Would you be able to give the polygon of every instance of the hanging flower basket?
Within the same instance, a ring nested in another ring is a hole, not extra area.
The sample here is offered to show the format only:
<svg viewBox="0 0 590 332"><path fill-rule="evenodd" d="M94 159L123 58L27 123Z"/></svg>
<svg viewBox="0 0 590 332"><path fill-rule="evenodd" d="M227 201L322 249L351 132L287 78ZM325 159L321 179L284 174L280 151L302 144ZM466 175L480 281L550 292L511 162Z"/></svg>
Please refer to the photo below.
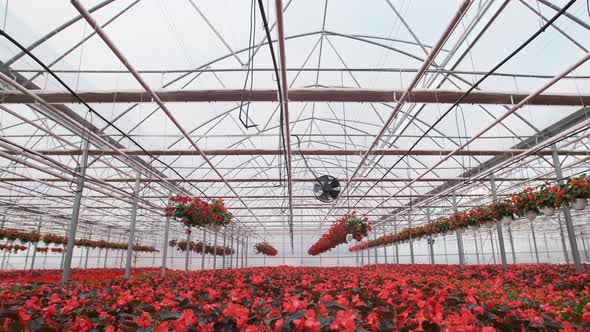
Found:
<svg viewBox="0 0 590 332"><path fill-rule="evenodd" d="M266 242L260 242L262 243L258 243L254 246L256 255L257 254L262 254L268 256L276 256L278 253L277 249L273 247L273 246Z"/></svg>
<svg viewBox="0 0 590 332"><path fill-rule="evenodd" d="M576 198L572 203L573 208L577 211L581 211L586 209L587 205L587 199L585 198Z"/></svg>
<svg viewBox="0 0 590 332"><path fill-rule="evenodd" d="M361 241L363 237L366 237L371 229L371 227L366 217L358 217L354 211L353 212L342 217L335 222L327 233L323 234L319 240L309 248L308 253L310 255L315 256L330 250L337 246L346 242L347 234L351 234L354 239L358 241Z"/></svg>
<svg viewBox="0 0 590 332"><path fill-rule="evenodd" d="M175 206L166 207L165 210L166 216L174 217L186 226L189 227L209 227L227 225L231 223L233 218L232 214L228 212L222 199L217 199L210 203L204 201L199 198L192 198L185 196L176 196L171 198L171 201Z"/></svg>
<svg viewBox="0 0 590 332"><path fill-rule="evenodd" d="M555 212L555 207L545 206L542 210L544 216L551 217L549 216L554 216Z"/></svg>

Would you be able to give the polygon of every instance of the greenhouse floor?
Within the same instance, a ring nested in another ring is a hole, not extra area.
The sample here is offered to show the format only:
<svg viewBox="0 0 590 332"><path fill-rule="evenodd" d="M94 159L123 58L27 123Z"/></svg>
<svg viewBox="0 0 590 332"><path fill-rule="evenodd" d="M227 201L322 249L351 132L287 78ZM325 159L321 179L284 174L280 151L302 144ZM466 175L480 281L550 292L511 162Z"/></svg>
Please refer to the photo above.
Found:
<svg viewBox="0 0 590 332"><path fill-rule="evenodd" d="M411 330L420 327L426 331L436 331L442 328L458 331L479 330L584 330L590 328L590 277L588 273L578 274L569 265L512 265L504 275L500 266L466 266L464 270L452 265L378 265L362 267L318 268L304 267L263 267L240 269L193 271L187 274L181 271L168 271L168 276L162 280L159 269L135 269L129 281L123 280L123 269L101 269L73 270L73 282L64 288L59 287L60 270L8 271L0 273L0 326L3 331L101 330L112 331L223 331L241 330L252 331L365 331ZM583 268L590 272L590 265Z"/></svg>

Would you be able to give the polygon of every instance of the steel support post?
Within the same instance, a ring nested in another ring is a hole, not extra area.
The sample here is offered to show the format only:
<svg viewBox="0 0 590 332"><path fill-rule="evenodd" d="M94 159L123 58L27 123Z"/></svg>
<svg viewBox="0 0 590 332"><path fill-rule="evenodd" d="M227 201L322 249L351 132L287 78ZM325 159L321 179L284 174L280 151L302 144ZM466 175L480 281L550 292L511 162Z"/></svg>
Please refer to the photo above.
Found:
<svg viewBox="0 0 590 332"><path fill-rule="evenodd" d="M464 268L465 263L464 262L463 243L462 239L462 235L459 230L456 230L455 232L457 240L457 246L458 250L459 262L461 268ZM456 196L453 193L452 197L453 209L454 212L457 212L457 205ZM445 244L445 248L446 250L446 246Z"/></svg>
<svg viewBox="0 0 590 332"><path fill-rule="evenodd" d="M202 241L202 245L201 262L201 270L203 270L205 269L205 265L206 243L206 234L207 227L203 227Z"/></svg>
<svg viewBox="0 0 590 332"><path fill-rule="evenodd" d="M564 232L563 228L563 224L561 218L562 217L558 214L557 216L560 233L560 237L565 260L567 264L570 264L569 254L567 248Z"/></svg>
<svg viewBox="0 0 590 332"><path fill-rule="evenodd" d="M138 202L140 193L140 187L141 173L137 172L135 185L134 190L133 204L131 214L131 219L129 233L127 252L126 260L125 273L125 279L129 279L131 276L131 266L133 250L133 247L135 243L135 228L137 213Z"/></svg>
<svg viewBox="0 0 590 332"><path fill-rule="evenodd" d="M355 253L355 264L358 268L359 264L359 253L358 249Z"/></svg>
<svg viewBox="0 0 590 332"><path fill-rule="evenodd" d="M245 266L247 269L248 265L248 258L249 254L248 256L249 242L249 237L246 237L246 244L244 249L245 255Z"/></svg>
<svg viewBox="0 0 590 332"><path fill-rule="evenodd" d="M569 204L564 204L562 207L563 214L565 219L565 223L569 241L570 243L570 247L575 268L578 273L581 273L582 271L581 261L575 236L575 233L570 211L569 208ZM563 184L564 182L563 176L561 168L561 164L559 159L556 146L554 146L554 151L552 155L557 180L559 184Z"/></svg>
<svg viewBox="0 0 590 332"><path fill-rule="evenodd" d="M38 242L35 242L34 245L33 254L31 262L31 265L30 269L33 270L34 268L36 258L36 254L38 245ZM38 225L37 229L37 233L40 233L41 225L42 223L40 219Z"/></svg>
<svg viewBox="0 0 590 332"><path fill-rule="evenodd" d="M169 235L170 217L167 216L165 222L165 228L163 245L162 252L162 260L161 273L161 277L164 278L166 277L167 267L167 257L168 251Z"/></svg>
<svg viewBox="0 0 590 332"><path fill-rule="evenodd" d="M224 252L227 245L227 226L224 226L223 237L223 242ZM222 269L225 269L226 267L226 256L225 251L222 257Z"/></svg>
<svg viewBox="0 0 590 332"><path fill-rule="evenodd" d="M511 230L511 226L510 224L507 228L508 232L511 249L512 258L513 262L513 264L516 264L516 258L514 244L513 236Z"/></svg>
<svg viewBox="0 0 590 332"><path fill-rule="evenodd" d="M387 263L388 265L387 250L387 246L383 246L384 261L386 265ZM385 229L383 226L382 233L384 237L385 235Z"/></svg>
<svg viewBox="0 0 590 332"><path fill-rule="evenodd" d="M498 241L498 243L503 271L507 271L508 269L506 254L502 229L502 225L500 221L496 221ZM494 203L498 201L495 180L493 174L490 177L490 183L493 200Z"/></svg>
<svg viewBox="0 0 590 332"><path fill-rule="evenodd" d="M474 233L474 240L476 256L476 260L478 265L480 265L479 249L478 247L477 238L477 234Z"/></svg>
<svg viewBox="0 0 590 332"><path fill-rule="evenodd" d="M233 267L233 255L235 254L234 241L234 227L233 224L230 228L230 242L229 247L232 249L229 258L229 268L232 269Z"/></svg>
<svg viewBox="0 0 590 332"><path fill-rule="evenodd" d="M63 267L61 283L64 287L69 278L71 270L71 266L73 255L73 251L75 243L76 232L78 224L79 215L84 185L86 171L88 160L89 139L86 139L83 153L81 163L76 169L77 176L76 179L76 188L70 224L68 231L68 240L65 252L65 257L63 263Z"/></svg>
<svg viewBox="0 0 590 332"><path fill-rule="evenodd" d="M586 243L584 238L584 234L582 233L581 232L580 236L583 247L585 258L587 263L590 263L590 254L587 249Z"/></svg>
<svg viewBox="0 0 590 332"><path fill-rule="evenodd" d="M550 262L549 249L546 233L543 233L544 244L545 246L545 251L547 259L547 262Z"/></svg>
<svg viewBox="0 0 590 332"><path fill-rule="evenodd" d="M411 264L414 265L415 263L414 251L413 244L413 240L414 239L410 238L409 243L409 247ZM412 228L412 224L411 217L408 213L408 228L410 229Z"/></svg>
<svg viewBox="0 0 590 332"><path fill-rule="evenodd" d="M535 257L537 264L541 263L540 262L537 243L536 236L534 228L534 224L535 223L531 222L530 223L531 232L533 240Z"/></svg>
<svg viewBox="0 0 590 332"><path fill-rule="evenodd" d="M377 247L374 247L374 264L378 264L379 263L378 256L378 252ZM376 233L373 233L373 239L376 240L377 238L377 237Z"/></svg>
<svg viewBox="0 0 590 332"><path fill-rule="evenodd" d="M528 239L529 249L531 258L532 260L533 256L534 250L532 246L531 238L530 234L527 235Z"/></svg>
<svg viewBox="0 0 590 332"><path fill-rule="evenodd" d="M429 247L431 265L435 266L435 259L433 246L434 244L434 240L432 236L433 235L429 235L427 242ZM428 224L430 224L430 209L428 208L426 208L427 225Z"/></svg>
<svg viewBox="0 0 590 332"><path fill-rule="evenodd" d="M218 232L218 228L216 225L214 228L214 241L213 260L213 269L216 269L217 267L216 260L217 262L217 246Z"/></svg>
<svg viewBox="0 0 590 332"><path fill-rule="evenodd" d="M237 229L236 232L236 248L235 263L235 267L238 268L239 268L239 264L240 246L240 229Z"/></svg>
<svg viewBox="0 0 590 332"><path fill-rule="evenodd" d="M191 235L192 231L189 227L186 233L186 243L185 266L185 273L188 273L189 269L189 265L191 250Z"/></svg>
<svg viewBox="0 0 590 332"><path fill-rule="evenodd" d="M85 258L84 268L87 269L88 265L88 262L89 252L91 248L92 247L87 247ZM92 239L93 229L91 226L89 236L89 240L91 240Z"/></svg>
<svg viewBox="0 0 590 332"><path fill-rule="evenodd" d="M361 260L361 266L364 266L364 250L360 250Z"/></svg>
<svg viewBox="0 0 590 332"><path fill-rule="evenodd" d="M104 257L103 268L105 268L107 267L107 263L108 257L109 247L105 248L105 253ZM107 241L108 242L110 241L111 231L111 227L108 227L107 238L106 242Z"/></svg>
<svg viewBox="0 0 590 332"><path fill-rule="evenodd" d="M27 248L25 262L23 265L23 270L26 270L28 266L28 262L31 248L30 244Z"/></svg>
<svg viewBox="0 0 590 332"><path fill-rule="evenodd" d="M492 253L492 259L494 264L497 264L495 251L494 242L493 233L491 229L489 231L490 241Z"/></svg>
<svg viewBox="0 0 590 332"><path fill-rule="evenodd" d="M397 242L394 246L395 252L395 263L399 265L399 250ZM395 221L394 224L394 233L397 234L397 221Z"/></svg>

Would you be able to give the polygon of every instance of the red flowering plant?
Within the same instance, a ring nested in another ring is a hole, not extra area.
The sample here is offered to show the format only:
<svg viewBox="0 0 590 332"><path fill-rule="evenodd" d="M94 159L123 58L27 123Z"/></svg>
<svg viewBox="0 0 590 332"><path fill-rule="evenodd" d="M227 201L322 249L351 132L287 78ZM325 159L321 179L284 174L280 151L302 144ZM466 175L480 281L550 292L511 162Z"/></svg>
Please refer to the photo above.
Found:
<svg viewBox="0 0 590 332"><path fill-rule="evenodd" d="M475 227L483 225L494 220L494 213L489 206L478 206L480 207L471 208L467 213L467 219L468 217L467 225Z"/></svg>
<svg viewBox="0 0 590 332"><path fill-rule="evenodd" d="M254 249L255 247L255 253L258 254L262 254L268 256L276 256L278 253L277 249L273 247L273 246L266 242L262 242L255 244Z"/></svg>
<svg viewBox="0 0 590 332"><path fill-rule="evenodd" d="M4 229L0 229L0 240L5 238L10 241L19 240L23 243L31 242L34 243L39 242L41 238L40 234L36 232L23 231L14 229L6 228L2 228Z"/></svg>
<svg viewBox="0 0 590 332"><path fill-rule="evenodd" d="M49 252L49 248L47 247L39 247L35 248L35 251L43 254L47 254Z"/></svg>
<svg viewBox="0 0 590 332"><path fill-rule="evenodd" d="M207 203L199 198L192 198L184 196L176 196L171 198L171 202L175 205L165 208L166 215L176 218L183 223L186 227L205 226L214 225L219 226L231 224L233 216L226 208L222 199L215 200L211 203Z"/></svg>
<svg viewBox="0 0 590 332"><path fill-rule="evenodd" d="M493 215L496 220L500 220L504 217L509 217L514 218L514 214L516 213L516 208L512 202L511 200L502 200L495 203L490 204L489 207Z"/></svg>
<svg viewBox="0 0 590 332"><path fill-rule="evenodd" d="M569 201L573 201L579 198L586 199L590 198L590 180L585 174L574 178L568 178L567 182L565 186L565 193Z"/></svg>
<svg viewBox="0 0 590 332"><path fill-rule="evenodd" d="M355 211L345 215L333 224L328 232L322 235L322 237L313 245L309 249L307 253L314 256L330 250L339 245L346 242L346 238L347 234L351 234L354 239L358 241L362 240L362 238L367 236L371 228L368 218L364 216L362 217L357 216Z"/></svg>
<svg viewBox="0 0 590 332"><path fill-rule="evenodd" d="M590 275L586 264L583 273L576 273L570 265L512 265L506 273L499 265L468 265L462 268L456 265L416 265L325 268L288 266L196 271L190 272L170 271L166 278L160 278L160 271L153 269L136 269L129 280L123 279L123 269L74 269L71 276L75 282L65 288L59 286L60 270L20 271L0 272L0 331L40 330L28 326L57 331L208 331L432 331L584 331L590 329Z"/></svg>
<svg viewBox="0 0 590 332"><path fill-rule="evenodd" d="M548 207L553 208L558 208L562 206L562 204L568 200L564 187L560 185L552 185L547 183L540 186L538 190L534 192L536 205L540 208Z"/></svg>
<svg viewBox="0 0 590 332"><path fill-rule="evenodd" d="M53 253L61 253L63 252L63 248L55 247L53 248L52 248L49 250Z"/></svg>
<svg viewBox="0 0 590 332"><path fill-rule="evenodd" d="M529 187L524 190L516 194L511 197L511 202L514 208L514 212L521 217L525 217L528 211L532 211L536 214L541 214L537 203L536 196L533 191L533 188Z"/></svg>
<svg viewBox="0 0 590 332"><path fill-rule="evenodd" d="M0 245L0 250L3 250L7 252L11 252L16 253L19 251L24 251L28 249L28 247L19 245L1 244Z"/></svg>
<svg viewBox="0 0 590 332"><path fill-rule="evenodd" d="M47 244L59 244L63 245L67 244L67 239L66 237L53 234L46 234L42 236L42 240Z"/></svg>

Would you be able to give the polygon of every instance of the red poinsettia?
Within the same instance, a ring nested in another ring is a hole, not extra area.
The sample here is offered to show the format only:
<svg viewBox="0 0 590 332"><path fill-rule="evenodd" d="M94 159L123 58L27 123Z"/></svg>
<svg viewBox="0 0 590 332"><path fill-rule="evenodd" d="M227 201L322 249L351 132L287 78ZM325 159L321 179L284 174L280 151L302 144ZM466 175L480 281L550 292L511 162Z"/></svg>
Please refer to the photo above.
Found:
<svg viewBox="0 0 590 332"><path fill-rule="evenodd" d="M366 216L361 217L357 216L355 210L353 212L345 215L334 223L328 232L322 235L318 241L309 248L308 254L315 256L332 249L337 246L347 241L347 234L351 234L353 238L359 241L364 237L366 237L371 229L371 227Z"/></svg>
<svg viewBox="0 0 590 332"><path fill-rule="evenodd" d="M273 246L266 242L262 242L255 244L254 249L255 247L255 253L258 254L262 254L268 256L276 256L278 253L277 249L273 247Z"/></svg>

